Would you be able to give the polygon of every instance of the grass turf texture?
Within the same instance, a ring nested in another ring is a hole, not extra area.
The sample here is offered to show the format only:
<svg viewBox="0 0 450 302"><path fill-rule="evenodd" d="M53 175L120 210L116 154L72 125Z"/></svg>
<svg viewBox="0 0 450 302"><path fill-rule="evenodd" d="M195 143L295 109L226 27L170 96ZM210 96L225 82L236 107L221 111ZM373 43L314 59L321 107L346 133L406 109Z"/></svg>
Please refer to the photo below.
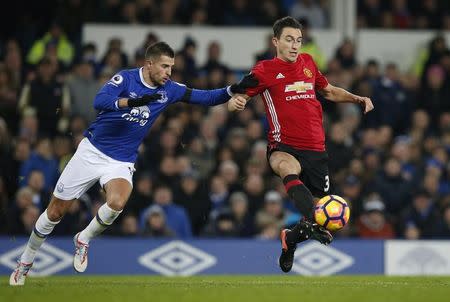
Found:
<svg viewBox="0 0 450 302"><path fill-rule="evenodd" d="M188 301L197 302L201 301L252 302L275 301L283 302L290 301L322 301L329 302L372 301L381 302L394 301L398 302L415 301L425 302L438 301L450 301L450 277L406 277L360 276L308 277L296 276L212 276L178 277L173 278L149 276L86 276L65 276L38 278L28 278L24 287L10 287L5 276L0 277L0 301L10 302L21 301L65 302L78 301L91 301L95 302L108 301L171 301L175 302Z"/></svg>

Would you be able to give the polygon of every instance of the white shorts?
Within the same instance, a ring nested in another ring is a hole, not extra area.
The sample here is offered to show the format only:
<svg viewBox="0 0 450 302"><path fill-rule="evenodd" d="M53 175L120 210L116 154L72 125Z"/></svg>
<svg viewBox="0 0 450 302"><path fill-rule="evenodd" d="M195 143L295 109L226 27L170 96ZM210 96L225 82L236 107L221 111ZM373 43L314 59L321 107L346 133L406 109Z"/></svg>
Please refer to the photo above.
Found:
<svg viewBox="0 0 450 302"><path fill-rule="evenodd" d="M112 179L121 178L126 179L132 186L132 178L135 170L134 163L124 162L118 161L109 157L94 147L86 137L80 143L75 153L64 169L58 180L53 194L58 198L64 200L70 200L79 198L82 195L98 181L102 187Z"/></svg>

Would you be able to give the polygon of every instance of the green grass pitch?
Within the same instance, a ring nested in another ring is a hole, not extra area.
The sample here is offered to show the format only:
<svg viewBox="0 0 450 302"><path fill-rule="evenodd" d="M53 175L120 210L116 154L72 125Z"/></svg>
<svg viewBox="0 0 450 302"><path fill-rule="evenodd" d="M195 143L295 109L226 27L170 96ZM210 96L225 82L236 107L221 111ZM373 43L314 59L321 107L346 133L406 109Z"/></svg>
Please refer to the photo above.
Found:
<svg viewBox="0 0 450 302"><path fill-rule="evenodd" d="M450 277L397 277L375 276L341 276L325 277L283 276L211 276L177 277L173 278L156 276L97 276L65 276L38 278L28 278L26 285L22 287L10 287L6 276L0 277L0 301L9 302L24 302L33 301L52 302L91 301L95 302L108 301L147 301L158 302L163 301L180 302L185 301L200 302L204 301L249 302L275 301L280 302L292 301L301 302L314 301L335 302L368 301L385 302L391 301L400 302L418 301L422 302L441 301L450 301Z"/></svg>

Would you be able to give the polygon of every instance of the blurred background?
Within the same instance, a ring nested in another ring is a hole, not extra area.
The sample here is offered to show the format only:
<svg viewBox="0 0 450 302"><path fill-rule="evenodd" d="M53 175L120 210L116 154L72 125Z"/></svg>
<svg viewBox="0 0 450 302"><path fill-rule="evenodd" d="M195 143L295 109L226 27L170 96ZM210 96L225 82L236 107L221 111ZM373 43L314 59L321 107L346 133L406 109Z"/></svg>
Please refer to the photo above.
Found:
<svg viewBox="0 0 450 302"><path fill-rule="evenodd" d="M82 138L83 131L97 116L92 104L97 90L119 70L142 66L147 45L157 41L167 41L177 51L172 79L200 89L218 88L237 81L259 60L272 58L271 26L276 19L290 14L304 25L302 51L310 53L331 84L342 87L354 93L371 97L376 110L363 117L359 107L352 104L338 105L322 99L324 115L332 192L345 198L352 207L350 225L336 234L337 238L421 239L450 238L450 53L448 41L450 37L450 2L435 0L350 0L346 1L318 0L172 0L26 1L16 0L2 18L0 46L0 235L28 236L40 214L46 207L57 179ZM210 108L181 104L174 105L159 118L140 147L133 193L123 213L105 235L118 236L190 238L233 237L277 240L280 229L293 224L301 217L288 198L281 180L269 171L266 159L266 122L262 100L254 98L243 112L230 115L224 105ZM97 185L81 197L54 231L55 235L72 235L84 228L105 200L101 188Z"/></svg>

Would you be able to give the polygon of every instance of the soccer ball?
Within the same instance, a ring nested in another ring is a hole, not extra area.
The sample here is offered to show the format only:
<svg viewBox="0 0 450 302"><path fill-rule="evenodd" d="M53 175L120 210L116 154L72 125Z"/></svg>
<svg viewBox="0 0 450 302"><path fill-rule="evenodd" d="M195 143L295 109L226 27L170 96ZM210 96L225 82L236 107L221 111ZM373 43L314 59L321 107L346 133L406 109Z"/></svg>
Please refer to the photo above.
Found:
<svg viewBox="0 0 450 302"><path fill-rule="evenodd" d="M330 231L337 231L341 229L348 223L350 216L350 209L346 201L342 197L335 195L327 195L319 200L315 205L314 214L315 221Z"/></svg>

